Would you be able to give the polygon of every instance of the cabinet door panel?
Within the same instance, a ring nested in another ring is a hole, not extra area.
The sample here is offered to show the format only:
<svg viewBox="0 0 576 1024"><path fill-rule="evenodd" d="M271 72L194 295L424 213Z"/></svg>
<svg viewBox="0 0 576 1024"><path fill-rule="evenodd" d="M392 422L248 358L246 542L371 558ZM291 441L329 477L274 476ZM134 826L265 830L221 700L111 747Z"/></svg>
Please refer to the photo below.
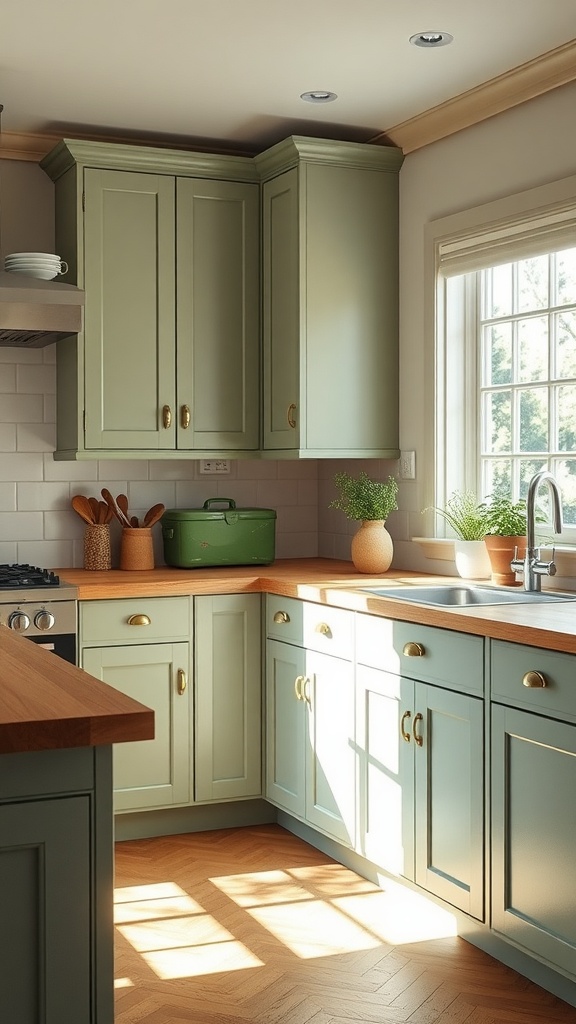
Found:
<svg viewBox="0 0 576 1024"><path fill-rule="evenodd" d="M492 924L496 930L572 976L576 975L576 916L574 912L573 895L576 890L576 861L574 855L576 823L576 727L510 708L494 706L492 711L493 825L493 867Z"/></svg>
<svg viewBox="0 0 576 1024"><path fill-rule="evenodd" d="M195 599L195 633L196 643L195 666L195 799L199 801L261 796L261 682L260 595L223 595L213 597L206 596Z"/></svg>
<svg viewBox="0 0 576 1024"><path fill-rule="evenodd" d="M154 710L155 716L155 739L114 745L114 806L116 811L138 808L148 808L188 802L190 798L189 644L182 643L83 649L82 665L85 670ZM185 670L187 684L184 693L178 693L178 669Z"/></svg>
<svg viewBox="0 0 576 1024"><path fill-rule="evenodd" d="M163 428L161 412L165 404L174 407L174 342L174 181L169 176L87 169L85 173L84 284L86 291L85 322L85 436L87 448L118 449L174 448L174 426Z"/></svg>
<svg viewBox="0 0 576 1024"><path fill-rule="evenodd" d="M259 192L257 184L177 179L177 359L178 407L188 406L191 413L190 426L184 427L179 413L177 447L183 449L257 449L259 441Z"/></svg>
<svg viewBox="0 0 576 1024"><path fill-rule="evenodd" d="M416 843L415 880L423 887L477 918L483 919L483 702L478 699L422 684L416 684L415 708L424 718L416 732L424 738L422 747L415 747L415 787Z"/></svg>
<svg viewBox="0 0 576 1024"><path fill-rule="evenodd" d="M276 641L269 641L267 647L266 730L266 797L273 803L303 818L305 813L305 788L306 722L303 702L295 696L295 680L305 672L305 654L301 649Z"/></svg>
<svg viewBox="0 0 576 1024"><path fill-rule="evenodd" d="M347 845L355 845L355 804L354 699L354 679L352 665L349 661L323 654L306 651L306 705L308 709L309 761L306 782L306 819Z"/></svg>

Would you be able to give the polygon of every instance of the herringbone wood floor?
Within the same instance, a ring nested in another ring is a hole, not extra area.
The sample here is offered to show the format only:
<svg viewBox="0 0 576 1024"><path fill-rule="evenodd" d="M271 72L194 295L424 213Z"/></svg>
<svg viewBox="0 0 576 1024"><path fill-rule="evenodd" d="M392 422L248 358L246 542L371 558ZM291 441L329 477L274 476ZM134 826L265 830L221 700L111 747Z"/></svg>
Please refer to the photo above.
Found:
<svg viewBox="0 0 576 1024"><path fill-rule="evenodd" d="M381 890L280 828L269 825L120 843L116 849L116 1024L358 1024L537 1024L576 1023L576 1010L452 934L450 916L393 883Z"/></svg>

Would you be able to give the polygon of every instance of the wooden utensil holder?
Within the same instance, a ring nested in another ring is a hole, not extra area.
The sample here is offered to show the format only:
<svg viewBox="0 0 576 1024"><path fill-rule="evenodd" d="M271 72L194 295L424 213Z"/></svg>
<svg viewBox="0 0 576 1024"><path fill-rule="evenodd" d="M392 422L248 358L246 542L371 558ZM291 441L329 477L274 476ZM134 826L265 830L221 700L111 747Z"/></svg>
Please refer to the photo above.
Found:
<svg viewBox="0 0 576 1024"><path fill-rule="evenodd" d="M124 528L121 535L120 558L120 570L149 570L154 568L154 556L152 532L152 528Z"/></svg>
<svg viewBox="0 0 576 1024"><path fill-rule="evenodd" d="M86 526L84 534L84 568L88 570L109 570L111 567L111 554L110 529L108 524L94 524Z"/></svg>

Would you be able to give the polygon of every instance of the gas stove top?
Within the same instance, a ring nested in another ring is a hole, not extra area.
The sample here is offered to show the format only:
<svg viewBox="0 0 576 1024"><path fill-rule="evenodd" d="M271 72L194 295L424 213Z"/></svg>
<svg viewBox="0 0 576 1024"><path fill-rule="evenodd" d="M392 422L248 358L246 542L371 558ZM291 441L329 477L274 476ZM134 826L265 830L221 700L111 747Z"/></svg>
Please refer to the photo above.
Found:
<svg viewBox="0 0 576 1024"><path fill-rule="evenodd" d="M0 591L27 590L60 586L60 579L56 574L48 570L25 564L2 564L0 568Z"/></svg>

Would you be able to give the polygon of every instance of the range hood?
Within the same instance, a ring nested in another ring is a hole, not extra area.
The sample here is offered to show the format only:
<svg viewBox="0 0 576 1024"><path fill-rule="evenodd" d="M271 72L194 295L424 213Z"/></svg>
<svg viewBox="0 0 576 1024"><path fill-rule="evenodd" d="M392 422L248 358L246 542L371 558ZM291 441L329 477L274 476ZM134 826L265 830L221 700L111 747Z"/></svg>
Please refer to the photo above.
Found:
<svg viewBox="0 0 576 1024"><path fill-rule="evenodd" d="M84 291L76 286L53 281L46 281L17 273L0 272L0 347L40 348L80 331L82 327L82 311L85 295Z"/></svg>

